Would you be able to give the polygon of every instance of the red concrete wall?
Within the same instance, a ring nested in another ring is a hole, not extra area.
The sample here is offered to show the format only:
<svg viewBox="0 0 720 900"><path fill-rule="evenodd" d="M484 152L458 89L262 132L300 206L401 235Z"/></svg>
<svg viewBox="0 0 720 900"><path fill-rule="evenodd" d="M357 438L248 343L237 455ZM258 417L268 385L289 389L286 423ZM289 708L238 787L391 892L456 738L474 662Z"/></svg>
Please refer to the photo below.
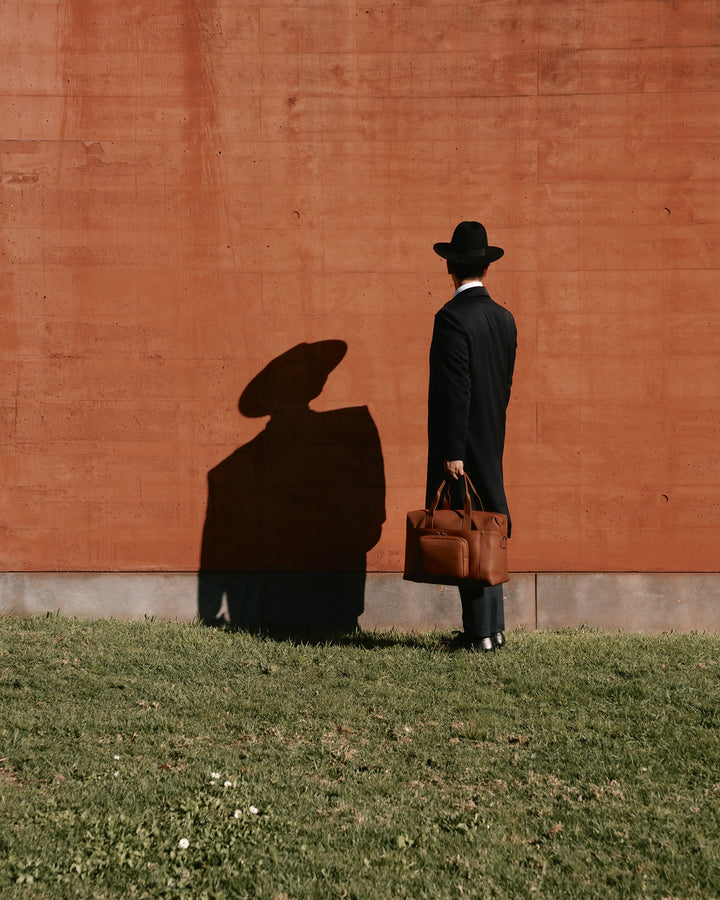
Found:
<svg viewBox="0 0 720 900"><path fill-rule="evenodd" d="M464 218L479 218L507 254L490 270L488 289L518 318L519 354L510 411L506 471L514 528L512 563L514 570L717 571L720 513L720 325L718 264L720 244L720 19L715 0L516 0L355 3L348 0L164 0L160 3L107 0L4 0L0 14L0 562L1 570L192 570L198 566L209 469L259 432L265 422L240 416L236 399L264 364L301 341L344 340L349 350L313 407L368 406L383 442L388 517L369 568L393 572L401 567L405 509L418 506L423 496L427 349L434 315L451 287L432 246Z"/></svg>

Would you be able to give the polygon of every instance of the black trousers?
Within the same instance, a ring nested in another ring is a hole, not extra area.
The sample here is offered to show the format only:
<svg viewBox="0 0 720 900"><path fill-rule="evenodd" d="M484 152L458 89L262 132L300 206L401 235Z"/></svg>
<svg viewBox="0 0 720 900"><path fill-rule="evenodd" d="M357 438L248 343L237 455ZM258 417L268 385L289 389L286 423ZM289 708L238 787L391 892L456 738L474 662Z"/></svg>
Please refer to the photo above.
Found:
<svg viewBox="0 0 720 900"><path fill-rule="evenodd" d="M463 586L459 588L462 608L463 631L469 637L473 639L488 637L505 629L504 612L504 600L502 584L491 586Z"/></svg>

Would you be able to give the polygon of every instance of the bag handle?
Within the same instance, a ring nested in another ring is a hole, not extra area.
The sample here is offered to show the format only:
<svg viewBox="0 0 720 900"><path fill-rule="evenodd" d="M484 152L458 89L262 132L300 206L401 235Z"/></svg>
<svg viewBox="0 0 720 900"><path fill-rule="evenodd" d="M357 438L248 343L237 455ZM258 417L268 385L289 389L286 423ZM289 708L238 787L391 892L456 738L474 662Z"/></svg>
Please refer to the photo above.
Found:
<svg viewBox="0 0 720 900"><path fill-rule="evenodd" d="M477 499L480 506L480 510L484 511L484 506L479 494L474 486L467 473L464 474L465 490L465 496L463 512L463 529L470 530L472 520L471 516L472 508L470 491L471 489ZM425 528L434 528L434 516L440 502L443 493L445 493L445 508L449 508L449 483L443 479L427 512Z"/></svg>
<svg viewBox="0 0 720 900"><path fill-rule="evenodd" d="M484 505L480 496L478 492L474 486L466 472L464 476L466 484L466 502L469 496L468 485L474 494L477 499L480 506L480 510L484 512Z"/></svg>

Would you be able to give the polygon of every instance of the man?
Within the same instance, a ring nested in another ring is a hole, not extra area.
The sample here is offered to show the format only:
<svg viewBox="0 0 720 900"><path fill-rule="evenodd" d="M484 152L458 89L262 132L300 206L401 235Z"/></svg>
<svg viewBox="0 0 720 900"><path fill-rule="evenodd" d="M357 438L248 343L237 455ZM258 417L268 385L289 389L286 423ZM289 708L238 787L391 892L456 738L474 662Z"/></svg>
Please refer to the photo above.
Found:
<svg viewBox="0 0 720 900"><path fill-rule="evenodd" d="M430 373L428 403L428 457L426 506L430 504L442 480L450 481L452 508L461 508L464 500L464 472L468 474L479 494L485 509L508 514L502 468L507 406L509 401L515 357L517 333L513 315L492 300L483 283L489 265L503 255L503 249L489 245L485 228L477 221L463 221L454 230L451 242L434 244L434 251L447 261L447 268L455 287L453 297L436 313L430 353ZM504 645L504 610L502 585L474 584L460 587L463 630L452 643L451 648L489 652Z"/></svg>

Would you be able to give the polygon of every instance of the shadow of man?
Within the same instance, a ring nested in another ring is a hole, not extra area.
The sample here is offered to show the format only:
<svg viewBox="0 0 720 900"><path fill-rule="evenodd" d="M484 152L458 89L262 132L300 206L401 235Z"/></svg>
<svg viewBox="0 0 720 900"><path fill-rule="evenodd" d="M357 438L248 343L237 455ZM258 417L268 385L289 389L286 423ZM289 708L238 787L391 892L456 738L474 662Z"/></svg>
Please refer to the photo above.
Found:
<svg viewBox="0 0 720 900"><path fill-rule="evenodd" d="M298 344L269 363L248 385L239 399L239 410L245 417L271 416L263 431L209 471L206 519L203 530L199 579L198 611L201 622L283 633L335 633L355 630L363 610L367 552L378 542L385 517L385 487L383 457L377 429L366 406L316 412L308 404L321 393L329 375L345 356L347 344L339 340Z"/></svg>

